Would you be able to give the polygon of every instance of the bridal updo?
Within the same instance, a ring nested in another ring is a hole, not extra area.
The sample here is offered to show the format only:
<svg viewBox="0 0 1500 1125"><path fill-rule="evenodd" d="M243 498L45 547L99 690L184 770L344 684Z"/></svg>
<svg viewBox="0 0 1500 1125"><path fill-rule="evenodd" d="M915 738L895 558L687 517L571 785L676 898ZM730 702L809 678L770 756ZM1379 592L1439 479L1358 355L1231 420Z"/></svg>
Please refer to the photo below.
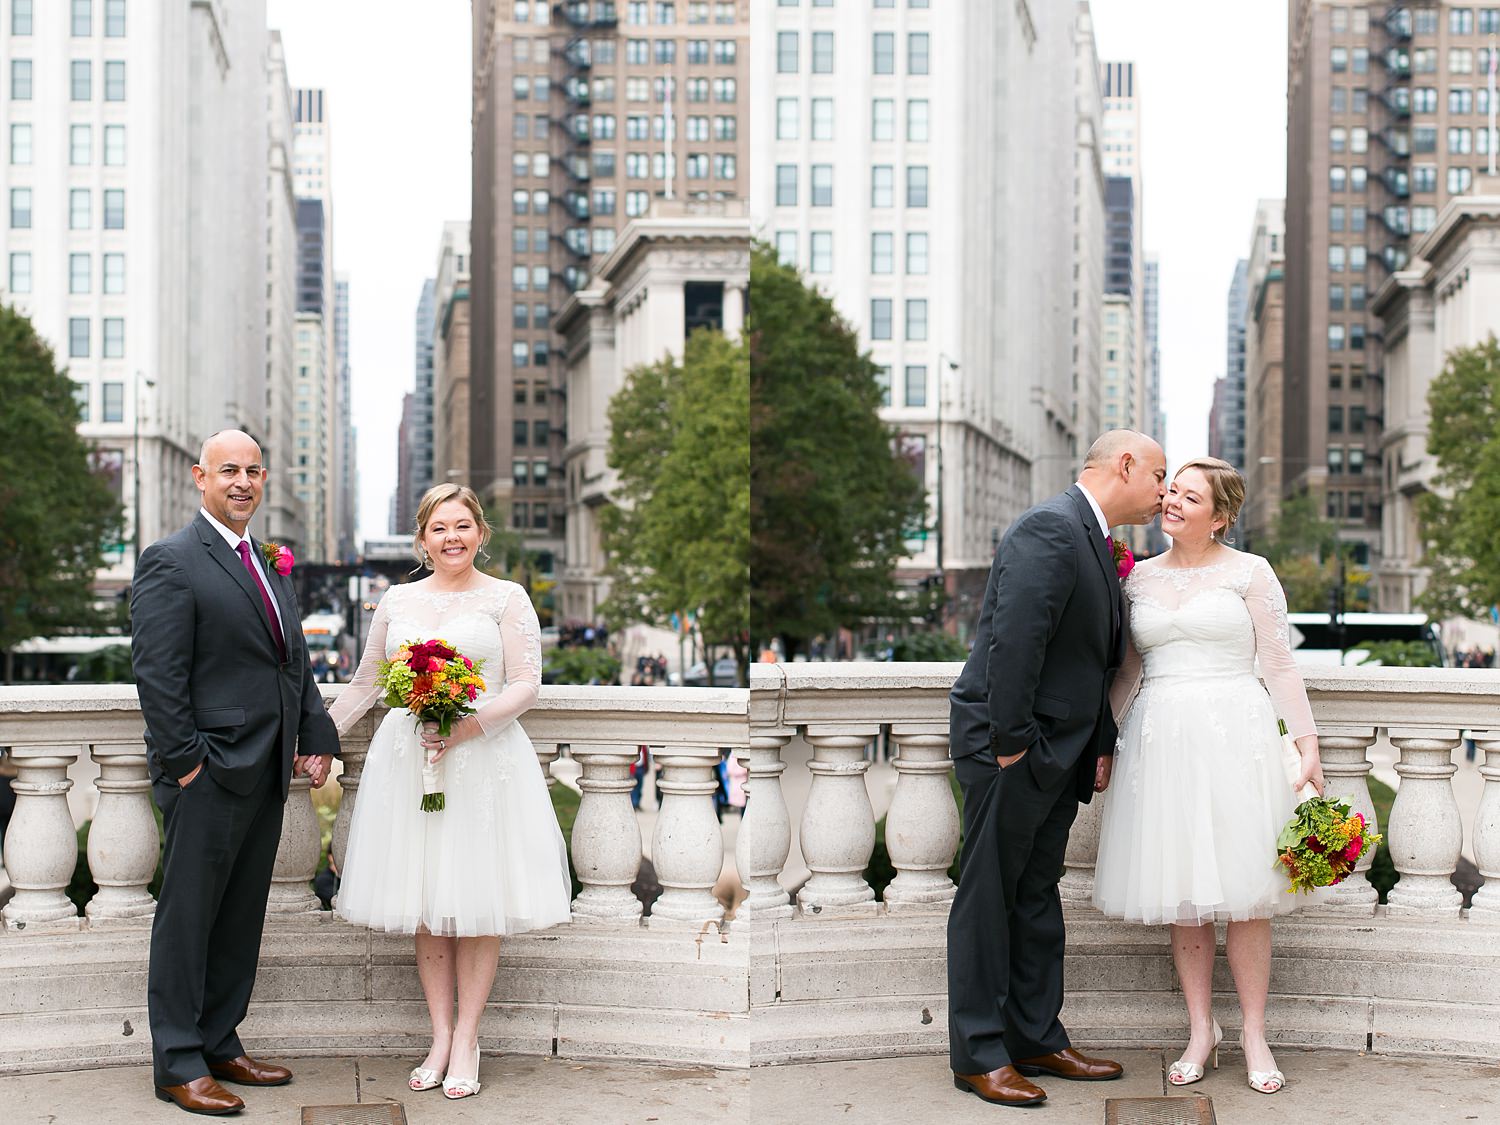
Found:
<svg viewBox="0 0 1500 1125"><path fill-rule="evenodd" d="M1225 520L1225 526L1214 533L1213 538L1220 542L1225 542L1229 531L1235 524L1245 497L1245 485L1243 476L1228 462L1218 458L1202 457L1190 461L1180 466L1174 478L1189 469L1195 469L1203 473L1211 488L1213 500L1213 518Z"/></svg>
<svg viewBox="0 0 1500 1125"><path fill-rule="evenodd" d="M431 569L431 564L421 543L435 508L451 500L457 500L463 503L472 514L480 534L480 548L481 552L491 539L493 528L486 518L483 507L476 493L470 487L451 482L431 486L424 494L418 506L413 544L414 552L422 568Z"/></svg>

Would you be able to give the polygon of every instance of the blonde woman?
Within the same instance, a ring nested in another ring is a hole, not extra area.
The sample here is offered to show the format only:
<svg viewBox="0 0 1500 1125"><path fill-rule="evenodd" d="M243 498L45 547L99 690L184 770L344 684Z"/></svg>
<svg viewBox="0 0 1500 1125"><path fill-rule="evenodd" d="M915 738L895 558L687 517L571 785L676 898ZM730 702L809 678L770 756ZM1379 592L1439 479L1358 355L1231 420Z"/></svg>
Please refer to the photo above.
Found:
<svg viewBox="0 0 1500 1125"><path fill-rule="evenodd" d="M413 1092L442 1086L450 1100L480 1092L478 1027L496 972L501 936L548 927L569 919L571 890L565 846L532 744L517 720L538 698L542 663L538 621L525 588L481 573L474 563L492 533L474 491L451 483L435 486L424 495L417 513L416 552L430 575L420 582L390 587L376 610L358 672L329 713L340 732L346 732L382 694L375 681L378 664L406 642L440 638L482 664L486 689L474 702L478 712L455 723L445 739L431 723L420 729L405 709L390 711L371 740L347 847L336 911L349 921L379 930L415 934L417 965L432 1024L432 1048L409 1078ZM446 806L441 812L421 812L423 761L430 752L441 763Z"/></svg>
<svg viewBox="0 0 1500 1125"><path fill-rule="evenodd" d="M1251 1087L1272 1095L1285 1085L1265 1038L1265 1011L1271 960L1271 917L1296 908L1274 861L1276 837L1296 806L1293 790L1309 780L1321 794L1324 782L1315 729L1304 686L1290 653L1285 597L1268 561L1236 551L1223 541L1244 500L1243 480L1227 461L1203 457L1179 468L1163 504L1161 527L1173 544L1165 554L1137 565L1123 584L1129 623L1127 655L1110 696L1121 726L1112 781L1103 813L1093 901L1104 913L1131 921L1170 925L1173 955L1188 1010L1191 1041L1167 1077L1175 1086L1200 1081L1223 1035L1210 1009L1216 922L1227 922L1226 947L1243 1017L1242 1042ZM1296 740L1303 764L1297 787L1288 785L1280 755L1279 716Z"/></svg>

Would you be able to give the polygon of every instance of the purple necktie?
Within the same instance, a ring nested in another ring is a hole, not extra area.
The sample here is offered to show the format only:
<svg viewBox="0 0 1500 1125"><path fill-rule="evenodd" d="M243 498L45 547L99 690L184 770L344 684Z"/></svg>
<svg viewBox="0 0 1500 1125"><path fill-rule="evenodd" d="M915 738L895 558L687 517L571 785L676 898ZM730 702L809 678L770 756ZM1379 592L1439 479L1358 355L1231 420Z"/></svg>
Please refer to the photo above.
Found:
<svg viewBox="0 0 1500 1125"><path fill-rule="evenodd" d="M240 558L255 583L265 607L282 662L286 661L286 650L283 634L274 605L256 567L252 564L249 542L242 539L237 549Z"/></svg>

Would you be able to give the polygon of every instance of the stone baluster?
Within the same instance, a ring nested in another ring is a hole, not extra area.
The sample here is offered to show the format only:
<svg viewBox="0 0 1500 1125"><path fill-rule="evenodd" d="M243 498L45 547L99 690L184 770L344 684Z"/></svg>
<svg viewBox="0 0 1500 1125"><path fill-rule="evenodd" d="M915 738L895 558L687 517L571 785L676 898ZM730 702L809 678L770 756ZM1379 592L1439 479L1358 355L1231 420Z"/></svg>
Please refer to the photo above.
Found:
<svg viewBox="0 0 1500 1125"><path fill-rule="evenodd" d="M571 745L570 754L583 767L579 782L581 800L572 831L572 865L583 888L571 906L574 920L630 925L638 925L643 909L631 888L639 872L642 853L639 825L629 797L634 783L628 771L637 758L636 747Z"/></svg>
<svg viewBox="0 0 1500 1125"><path fill-rule="evenodd" d="M10 750L19 771L12 785L17 801L5 836L4 859L15 893L0 915L7 930L81 929L82 921L66 892L77 862L77 839L66 798L72 783L66 775L80 753L79 745L17 745Z"/></svg>
<svg viewBox="0 0 1500 1125"><path fill-rule="evenodd" d="M745 787L747 797L743 819L737 839L736 864L749 897L739 907L742 916L758 921L792 917L789 893L777 881L790 853L791 834L789 814L782 789L781 776L787 765L781 760L781 750L796 732L789 729L770 729L752 733L749 748L736 751L749 774Z"/></svg>
<svg viewBox="0 0 1500 1125"><path fill-rule="evenodd" d="M289 914L316 913L322 908L310 885L317 869L321 853L321 839L319 821L311 799L311 780L306 777L293 776L283 814L281 830L266 910L268 914Z"/></svg>
<svg viewBox="0 0 1500 1125"><path fill-rule="evenodd" d="M156 905L147 888L157 868L160 852L160 838L152 807L144 742L93 745L92 756L101 771L96 786L100 796L89 833L87 852L91 876L99 888L84 910L91 923L152 918Z"/></svg>
<svg viewBox="0 0 1500 1125"><path fill-rule="evenodd" d="M1468 732L1485 758L1485 763L1480 769L1484 785L1474 825L1472 842L1476 865L1485 881L1472 900L1469 915L1470 922L1500 923L1500 729Z"/></svg>
<svg viewBox="0 0 1500 1125"><path fill-rule="evenodd" d="M1462 851L1462 823L1451 780L1457 769L1451 754L1460 741L1455 733L1409 728L1392 728L1388 735L1401 756L1395 768L1401 780L1391 812L1387 841L1400 880L1388 896L1388 910L1393 914L1456 918L1462 897L1450 880Z"/></svg>
<svg viewBox="0 0 1500 1125"><path fill-rule="evenodd" d="M815 754L808 767L813 776L799 831L799 841L811 876L798 894L798 908L804 917L874 914L878 910L873 891L862 875L872 857L875 835L873 809L863 777L869 766L863 750L879 733L876 725L846 725L836 729L810 728L806 736Z"/></svg>
<svg viewBox="0 0 1500 1125"><path fill-rule="evenodd" d="M649 923L652 927L689 925L695 928L710 920L721 921L726 911L711 892L723 870L724 851L722 829L714 809L714 795L719 785L714 771L720 757L717 747L667 747L660 754L662 803L656 820L652 843L653 865L663 892L652 907Z"/></svg>
<svg viewBox="0 0 1500 1125"><path fill-rule="evenodd" d="M1064 872L1059 882L1059 895L1069 909L1093 909L1093 891L1103 809L1109 795L1107 790L1104 794L1096 793L1087 805L1080 805L1069 835L1064 860Z"/></svg>
<svg viewBox="0 0 1500 1125"><path fill-rule="evenodd" d="M1346 802L1352 813L1360 813L1372 831L1380 831L1369 789L1369 775L1372 768L1368 752L1376 738L1376 728L1361 726L1324 726L1318 730L1320 757L1326 781L1325 796ZM1320 913L1343 913L1372 914L1378 902L1378 893L1368 880L1368 872L1373 863L1376 849L1372 848L1357 863L1354 871L1339 885L1318 891L1311 909Z"/></svg>
<svg viewBox="0 0 1500 1125"><path fill-rule="evenodd" d="M330 857L337 870L342 872L353 817L357 803L364 765L369 751L369 736L357 737L359 732L373 729L362 722L340 739L340 750L338 759L344 770L336 778L340 788L340 802L336 815L330 843Z"/></svg>
<svg viewBox="0 0 1500 1125"><path fill-rule="evenodd" d="M557 780L552 773L552 766L560 757L565 744L551 743L535 743L534 748L537 756L549 791L557 784Z"/></svg>
<svg viewBox="0 0 1500 1125"><path fill-rule="evenodd" d="M948 874L958 847L960 833L958 812L949 777L951 765L946 724L894 724L890 733L899 750L893 764L897 774L896 790L886 817L885 841L896 875L883 896L890 913L943 909L952 901L957 889Z"/></svg>

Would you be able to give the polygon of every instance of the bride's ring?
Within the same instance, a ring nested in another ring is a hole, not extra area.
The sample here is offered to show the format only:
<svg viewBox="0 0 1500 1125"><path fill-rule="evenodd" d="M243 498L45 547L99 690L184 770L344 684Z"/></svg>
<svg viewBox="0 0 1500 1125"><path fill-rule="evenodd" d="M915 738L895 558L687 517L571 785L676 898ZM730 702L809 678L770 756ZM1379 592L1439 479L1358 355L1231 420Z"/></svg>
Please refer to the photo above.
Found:
<svg viewBox="0 0 1500 1125"><path fill-rule="evenodd" d="M446 748L446 741L440 739L439 742L440 749L445 750Z"/></svg>

